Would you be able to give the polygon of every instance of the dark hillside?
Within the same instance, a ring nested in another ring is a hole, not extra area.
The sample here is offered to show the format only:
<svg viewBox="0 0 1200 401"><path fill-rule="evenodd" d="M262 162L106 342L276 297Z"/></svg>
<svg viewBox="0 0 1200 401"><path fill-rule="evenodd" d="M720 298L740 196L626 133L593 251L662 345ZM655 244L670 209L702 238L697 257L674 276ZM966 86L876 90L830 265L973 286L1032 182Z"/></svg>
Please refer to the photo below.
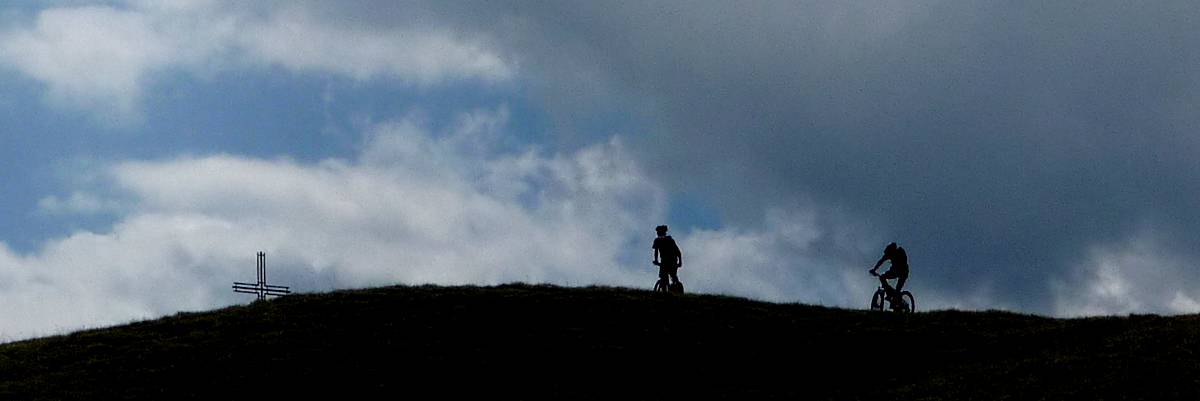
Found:
<svg viewBox="0 0 1200 401"><path fill-rule="evenodd" d="M1001 313L936 312L908 315L764 303L719 296L668 296L630 289L508 285L496 287L396 287L300 295L202 313L188 313L146 322L0 346L0 399L276 399L320 395L384 398L595 398L732 397L815 399L1200 399L1200 318L1144 316L1065 320Z"/></svg>

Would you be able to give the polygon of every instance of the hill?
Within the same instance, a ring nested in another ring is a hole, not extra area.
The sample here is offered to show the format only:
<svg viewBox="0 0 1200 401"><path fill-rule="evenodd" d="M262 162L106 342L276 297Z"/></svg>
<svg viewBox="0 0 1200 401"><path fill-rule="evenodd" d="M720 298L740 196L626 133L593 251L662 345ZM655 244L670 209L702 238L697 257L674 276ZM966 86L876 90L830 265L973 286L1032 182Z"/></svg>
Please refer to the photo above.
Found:
<svg viewBox="0 0 1200 401"><path fill-rule="evenodd" d="M1200 399L1200 316L1138 316L1079 319L1055 319L998 312L947 311L902 315L791 304L774 304L729 297L700 295L671 296L621 288L570 288L516 284L493 287L392 287L298 295L203 313L184 313L156 320L0 345L0 399L276 399L319 396L389 398L634 398L956 399Z"/></svg>

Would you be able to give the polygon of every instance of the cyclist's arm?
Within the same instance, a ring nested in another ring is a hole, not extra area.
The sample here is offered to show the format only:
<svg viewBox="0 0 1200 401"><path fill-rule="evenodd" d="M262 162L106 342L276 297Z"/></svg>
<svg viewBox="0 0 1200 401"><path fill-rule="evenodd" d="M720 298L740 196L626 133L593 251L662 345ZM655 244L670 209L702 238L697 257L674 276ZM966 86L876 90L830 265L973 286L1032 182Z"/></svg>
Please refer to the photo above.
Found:
<svg viewBox="0 0 1200 401"><path fill-rule="evenodd" d="M871 270L874 271L878 269L883 263L885 261L889 258L885 255L877 262Z"/></svg>
<svg viewBox="0 0 1200 401"><path fill-rule="evenodd" d="M659 250L656 248L654 248L653 251L653 261L655 265L659 264Z"/></svg>
<svg viewBox="0 0 1200 401"><path fill-rule="evenodd" d="M682 267L683 263L682 258L682 252L680 251L678 255L677 267Z"/></svg>

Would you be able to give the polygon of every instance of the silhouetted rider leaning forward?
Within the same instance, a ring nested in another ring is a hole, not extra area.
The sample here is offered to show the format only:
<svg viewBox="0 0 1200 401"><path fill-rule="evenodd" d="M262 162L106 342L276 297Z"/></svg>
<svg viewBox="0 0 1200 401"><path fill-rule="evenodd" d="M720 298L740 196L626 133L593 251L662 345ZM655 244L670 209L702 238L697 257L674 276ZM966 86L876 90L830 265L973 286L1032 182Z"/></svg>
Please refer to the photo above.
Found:
<svg viewBox="0 0 1200 401"><path fill-rule="evenodd" d="M668 282L668 276L673 286L680 286L680 282L677 274L678 269L682 267L682 256L679 248L671 236L666 235L668 228L665 224L656 227L657 238L655 238L652 247L654 251L653 256L653 264L659 267L659 278L664 284Z"/></svg>
<svg viewBox="0 0 1200 401"><path fill-rule="evenodd" d="M898 308L906 303L899 295L909 275L909 267L906 253L902 247L898 247L896 243L892 242L886 246L882 257L869 272L873 275L877 275L890 300L893 309ZM877 274L877 270L884 262L889 260L891 261L891 265L888 271L882 275ZM890 279L896 279L897 283L896 287L892 288L887 281Z"/></svg>

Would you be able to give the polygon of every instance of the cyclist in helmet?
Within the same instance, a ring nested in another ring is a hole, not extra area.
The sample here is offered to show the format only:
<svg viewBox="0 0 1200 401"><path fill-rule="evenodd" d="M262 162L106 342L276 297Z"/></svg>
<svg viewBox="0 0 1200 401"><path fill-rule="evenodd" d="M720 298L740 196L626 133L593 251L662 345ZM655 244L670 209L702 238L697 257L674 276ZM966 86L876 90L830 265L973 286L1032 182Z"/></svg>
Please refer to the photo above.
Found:
<svg viewBox="0 0 1200 401"><path fill-rule="evenodd" d="M906 251L893 242L886 246L881 258L869 272L873 275L877 275L879 279L893 305L900 305L904 302L899 295L909 275L909 266ZM877 270L884 262L890 260L891 265L888 271L882 275L877 274ZM889 279L897 279L897 284L895 288L891 287L888 282Z"/></svg>
<svg viewBox="0 0 1200 401"><path fill-rule="evenodd" d="M665 224L656 227L657 238L653 242L652 246L653 250L653 264L659 267L659 278L665 282L670 278L672 283L678 283L679 281L677 274L678 269L682 266L682 255L679 248L671 236L667 235L668 228Z"/></svg>

